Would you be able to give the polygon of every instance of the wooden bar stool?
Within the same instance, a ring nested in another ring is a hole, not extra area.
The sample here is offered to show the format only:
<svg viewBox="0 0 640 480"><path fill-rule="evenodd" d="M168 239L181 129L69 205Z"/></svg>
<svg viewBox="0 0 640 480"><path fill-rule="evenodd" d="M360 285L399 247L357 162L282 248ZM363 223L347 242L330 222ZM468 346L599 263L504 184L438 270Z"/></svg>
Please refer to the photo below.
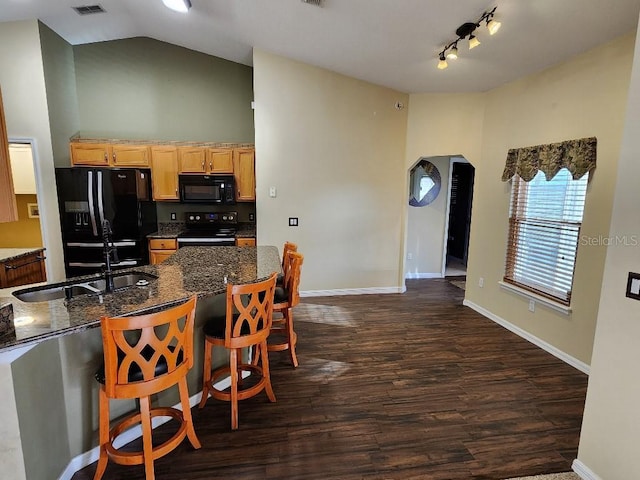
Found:
<svg viewBox="0 0 640 480"><path fill-rule="evenodd" d="M283 274L278 276L277 286L282 286L285 278L288 272L290 262L288 261L287 256L289 252L297 252L297 244L290 242L286 241L283 247L282 262L282 266Z"/></svg>
<svg viewBox="0 0 640 480"><path fill-rule="evenodd" d="M287 273L285 273L282 286L278 286L275 291L274 308L274 312L281 312L282 318L274 319L268 343L268 351L281 351L288 350L293 367L298 367L298 361L296 353L297 335L294 330L292 308L296 306L299 302L299 287L302 263L305 257L300 253L290 250L286 252L284 260L286 267L282 269Z"/></svg>
<svg viewBox="0 0 640 480"><path fill-rule="evenodd" d="M210 393L213 398L231 402L231 429L238 429L238 401L252 397L265 390L268 398L272 402L276 401L270 379L267 345L266 341L272 324L274 293L277 274L273 273L268 280L251 284L227 285L226 298L226 315L213 317L204 326L205 346L202 395L199 407L203 409ZM215 346L221 346L229 350L229 364L212 370L212 351ZM223 390L216 388L216 382L227 376L230 378L230 386ZM242 349L252 347L251 359L246 364L242 359ZM250 378L243 382L243 372L250 372Z"/></svg>
<svg viewBox="0 0 640 480"><path fill-rule="evenodd" d="M154 314L129 317L102 317L101 323L104 351L104 365L96 374L96 378L101 385L99 395L99 426L100 454L94 480L102 479L109 458L120 465L145 465L146 480L154 480L154 460L167 454L177 447L186 436L195 450L201 447L193 426L186 377L188 371L193 365L193 331L196 300L195 296L185 303ZM140 411L128 416L109 429L109 399L139 399ZM112 442L123 432L135 424L142 424L143 451L117 451ZM162 444L153 447L152 440L152 417L170 417L178 421L180 425L177 432ZM178 386L182 411L169 407L151 407L150 396L176 384Z"/></svg>

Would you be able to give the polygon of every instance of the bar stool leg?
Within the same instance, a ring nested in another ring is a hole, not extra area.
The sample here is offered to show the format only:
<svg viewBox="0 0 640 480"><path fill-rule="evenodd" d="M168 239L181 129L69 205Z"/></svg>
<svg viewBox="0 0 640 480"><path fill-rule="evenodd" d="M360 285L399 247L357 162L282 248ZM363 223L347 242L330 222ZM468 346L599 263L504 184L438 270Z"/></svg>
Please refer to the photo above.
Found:
<svg viewBox="0 0 640 480"><path fill-rule="evenodd" d="M100 388L99 393L99 417L100 421L99 430L99 437L100 449L99 458L94 476L94 480L100 480L104 474L108 461L108 456L106 450L106 446L109 441L109 401L103 388Z"/></svg>
<svg viewBox="0 0 640 480"><path fill-rule="evenodd" d="M238 366L237 349L230 349L230 377L231 385L230 389L231 409L231 428L235 431L238 427Z"/></svg>
<svg viewBox="0 0 640 480"><path fill-rule="evenodd" d="M295 349L297 341L296 334L293 328L293 313L291 308L287 308L283 313L285 318L285 324L287 339L289 346L289 353L292 364L294 367L298 367L298 361Z"/></svg>
<svg viewBox="0 0 640 480"><path fill-rule="evenodd" d="M183 413L183 418L186 423L187 436L194 449L202 448L200 442L196 435L194 428L190 405L188 395L188 389L186 377L182 377L179 382L179 391Z"/></svg>
<svg viewBox="0 0 640 480"><path fill-rule="evenodd" d="M211 361L213 345L205 340L204 356L203 379L203 383L202 394L199 406L200 409L204 407L208 399L212 373L211 370Z"/></svg>
<svg viewBox="0 0 640 480"><path fill-rule="evenodd" d="M265 391L270 402L276 402L275 394L274 394L271 383L268 356L268 349L266 339L263 343L258 346L262 360L262 369L263 377L265 380Z"/></svg>
<svg viewBox="0 0 640 480"><path fill-rule="evenodd" d="M146 480L155 480L154 470L152 436L151 420L150 411L150 397L142 397L140 400L140 409L142 429L143 445L143 452L145 471Z"/></svg>

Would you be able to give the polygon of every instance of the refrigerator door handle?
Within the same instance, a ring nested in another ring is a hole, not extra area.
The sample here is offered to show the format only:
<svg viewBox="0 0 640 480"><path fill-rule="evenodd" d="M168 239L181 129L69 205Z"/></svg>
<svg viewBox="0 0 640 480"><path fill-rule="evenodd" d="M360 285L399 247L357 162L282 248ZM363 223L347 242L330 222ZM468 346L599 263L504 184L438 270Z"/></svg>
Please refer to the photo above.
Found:
<svg viewBox="0 0 640 480"><path fill-rule="evenodd" d="M89 212L90 216L93 235L97 237L97 227L94 208L93 189L93 171L88 171L88 186Z"/></svg>
<svg viewBox="0 0 640 480"><path fill-rule="evenodd" d="M97 171L97 177L98 207L99 215L101 219L100 224L101 226L105 219L104 213L103 194L103 186L102 171Z"/></svg>

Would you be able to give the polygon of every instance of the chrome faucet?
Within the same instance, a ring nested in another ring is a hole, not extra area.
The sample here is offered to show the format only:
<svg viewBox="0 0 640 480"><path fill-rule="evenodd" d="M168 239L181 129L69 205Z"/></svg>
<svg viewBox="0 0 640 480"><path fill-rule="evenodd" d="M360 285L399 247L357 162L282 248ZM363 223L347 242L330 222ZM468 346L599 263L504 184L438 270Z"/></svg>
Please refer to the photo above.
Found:
<svg viewBox="0 0 640 480"><path fill-rule="evenodd" d="M119 262L117 251L117 249L113 243L111 226L109 221L105 219L102 224L103 249L104 261L105 264L104 269L105 287L107 292L112 292L114 288L113 274L111 264Z"/></svg>

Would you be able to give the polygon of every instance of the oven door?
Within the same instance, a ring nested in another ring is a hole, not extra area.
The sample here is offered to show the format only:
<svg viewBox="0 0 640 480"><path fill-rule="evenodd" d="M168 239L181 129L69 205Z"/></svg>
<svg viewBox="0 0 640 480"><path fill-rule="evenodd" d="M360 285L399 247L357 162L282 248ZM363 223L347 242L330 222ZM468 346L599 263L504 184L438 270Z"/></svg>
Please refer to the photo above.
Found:
<svg viewBox="0 0 640 480"><path fill-rule="evenodd" d="M178 248L189 246L235 246L235 237L178 237L177 241L178 243Z"/></svg>

